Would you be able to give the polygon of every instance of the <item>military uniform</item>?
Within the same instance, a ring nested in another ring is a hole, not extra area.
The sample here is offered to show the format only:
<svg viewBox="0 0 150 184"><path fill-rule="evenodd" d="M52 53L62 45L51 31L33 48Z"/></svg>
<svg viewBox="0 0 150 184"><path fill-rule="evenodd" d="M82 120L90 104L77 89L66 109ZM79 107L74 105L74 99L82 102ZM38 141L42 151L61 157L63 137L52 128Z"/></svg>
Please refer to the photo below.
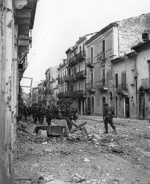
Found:
<svg viewBox="0 0 150 184"><path fill-rule="evenodd" d="M109 104L105 104L103 111L103 117L105 129L105 133L108 133L108 124L110 124L110 125L115 132L116 132L116 128L113 123L113 114L114 114L112 110L108 105Z"/></svg>

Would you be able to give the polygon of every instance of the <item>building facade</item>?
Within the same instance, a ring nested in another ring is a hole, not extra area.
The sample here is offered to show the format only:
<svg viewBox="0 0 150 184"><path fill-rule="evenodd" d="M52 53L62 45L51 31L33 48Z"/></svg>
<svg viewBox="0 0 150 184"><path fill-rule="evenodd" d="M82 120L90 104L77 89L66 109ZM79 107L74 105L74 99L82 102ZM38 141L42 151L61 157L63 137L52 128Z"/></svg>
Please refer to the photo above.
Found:
<svg viewBox="0 0 150 184"><path fill-rule="evenodd" d="M45 86L45 90L44 92L45 94L46 106L49 105L50 107L57 104L57 100L58 86L58 79L57 81L58 75L58 66L54 66L56 67L50 67L50 68L46 70L45 74L46 78L44 86Z"/></svg>
<svg viewBox="0 0 150 184"><path fill-rule="evenodd" d="M67 83L65 82L66 80L67 75L68 75L67 71L67 67L66 60L63 60L63 63L60 64L58 68L58 93L57 95L58 99L65 98L65 94L67 93Z"/></svg>
<svg viewBox="0 0 150 184"><path fill-rule="evenodd" d="M32 39L30 33L33 27L35 13L37 2L37 0L4 0L0 2L0 28L1 26L0 33L0 72L1 76L0 85L0 128L1 132L0 137L0 183L3 184L7 183L8 184L15 184L14 177L14 170L13 157L14 153L15 133L15 126L17 122L18 117L19 103L20 98L21 94L18 94L23 90L20 90L20 82L23 76L23 73L27 66L27 57Z"/></svg>
<svg viewBox="0 0 150 184"><path fill-rule="evenodd" d="M150 35L149 38L143 42L140 43L133 47L131 48L133 49L137 52L136 69L137 73L136 78L136 87L137 93L136 91L137 99L137 110L138 114L137 118L144 119L150 119ZM148 34L149 36L150 34L150 30Z"/></svg>
<svg viewBox="0 0 150 184"><path fill-rule="evenodd" d="M140 16L131 18L116 22L110 24L101 30L95 35L93 36L85 43L87 52L86 59L87 70L86 91L86 108L88 114L97 115L102 115L103 111L103 106L106 101L110 106L114 105L112 100L112 96L114 93L114 83L112 65L111 60L120 57L124 56L132 51L132 47L141 41L142 41L142 32L150 27L149 17L150 19L150 13L144 14Z"/></svg>
<svg viewBox="0 0 150 184"><path fill-rule="evenodd" d="M111 61L113 65L112 67L113 69L113 84L114 84L113 88L113 92L111 98L112 102L115 112L116 116L124 118L137 118L137 104L136 83L136 59L137 55L136 52L131 52L125 56L119 57Z"/></svg>
<svg viewBox="0 0 150 184"><path fill-rule="evenodd" d="M66 78L65 77L65 81L67 84L67 91L66 96L67 98L71 98L73 101L72 106L78 109L79 110L79 114L85 114L86 112L85 89L86 91L86 55L85 42L87 41L87 37L81 37L72 48L70 48L66 51L67 57L67 72L68 74Z"/></svg>

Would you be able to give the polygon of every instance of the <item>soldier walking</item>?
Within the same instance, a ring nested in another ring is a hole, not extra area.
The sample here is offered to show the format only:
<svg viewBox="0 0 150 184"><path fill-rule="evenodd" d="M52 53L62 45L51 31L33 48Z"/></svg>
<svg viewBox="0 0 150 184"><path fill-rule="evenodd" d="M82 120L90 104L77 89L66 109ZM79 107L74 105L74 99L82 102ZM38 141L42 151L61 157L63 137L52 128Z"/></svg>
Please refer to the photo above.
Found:
<svg viewBox="0 0 150 184"><path fill-rule="evenodd" d="M49 126L51 125L51 121L53 118L53 114L51 113L50 106L47 106L45 115L46 117L46 121Z"/></svg>
<svg viewBox="0 0 150 184"><path fill-rule="evenodd" d="M108 133L108 124L110 124L110 125L116 134L116 128L113 123L113 119L114 113L107 103L104 105L103 114L103 118L105 129L105 133Z"/></svg>

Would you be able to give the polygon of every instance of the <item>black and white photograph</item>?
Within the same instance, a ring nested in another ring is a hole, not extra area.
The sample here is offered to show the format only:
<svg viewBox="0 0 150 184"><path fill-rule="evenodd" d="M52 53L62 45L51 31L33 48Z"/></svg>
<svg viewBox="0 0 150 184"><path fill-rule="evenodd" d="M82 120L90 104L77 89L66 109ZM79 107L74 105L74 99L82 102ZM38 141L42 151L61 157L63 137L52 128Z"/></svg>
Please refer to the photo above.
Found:
<svg viewBox="0 0 150 184"><path fill-rule="evenodd" d="M0 184L150 184L150 0L145 0L63 0L0 0Z"/></svg>

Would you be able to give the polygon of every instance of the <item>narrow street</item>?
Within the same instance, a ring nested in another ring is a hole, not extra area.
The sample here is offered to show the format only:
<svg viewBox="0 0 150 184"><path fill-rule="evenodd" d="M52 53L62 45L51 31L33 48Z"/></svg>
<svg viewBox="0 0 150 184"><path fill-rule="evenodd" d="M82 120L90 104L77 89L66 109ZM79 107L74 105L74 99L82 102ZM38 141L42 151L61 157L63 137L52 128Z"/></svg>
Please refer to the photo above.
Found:
<svg viewBox="0 0 150 184"><path fill-rule="evenodd" d="M17 147L15 157L16 184L29 184L33 183L50 184L78 183L85 184L150 184L150 125L149 121L132 120L116 118L114 119L114 123L117 128L117 134L114 133L109 125L109 133L104 135L102 117L94 116L80 116L76 124L87 121L86 128L88 132L88 136L83 136L80 130L66 137L58 137L42 138L34 133L35 124L30 120L27 121L27 128L25 129L28 133L18 129L17 132ZM52 122L57 125L61 124L66 125L65 120L56 120Z"/></svg>

